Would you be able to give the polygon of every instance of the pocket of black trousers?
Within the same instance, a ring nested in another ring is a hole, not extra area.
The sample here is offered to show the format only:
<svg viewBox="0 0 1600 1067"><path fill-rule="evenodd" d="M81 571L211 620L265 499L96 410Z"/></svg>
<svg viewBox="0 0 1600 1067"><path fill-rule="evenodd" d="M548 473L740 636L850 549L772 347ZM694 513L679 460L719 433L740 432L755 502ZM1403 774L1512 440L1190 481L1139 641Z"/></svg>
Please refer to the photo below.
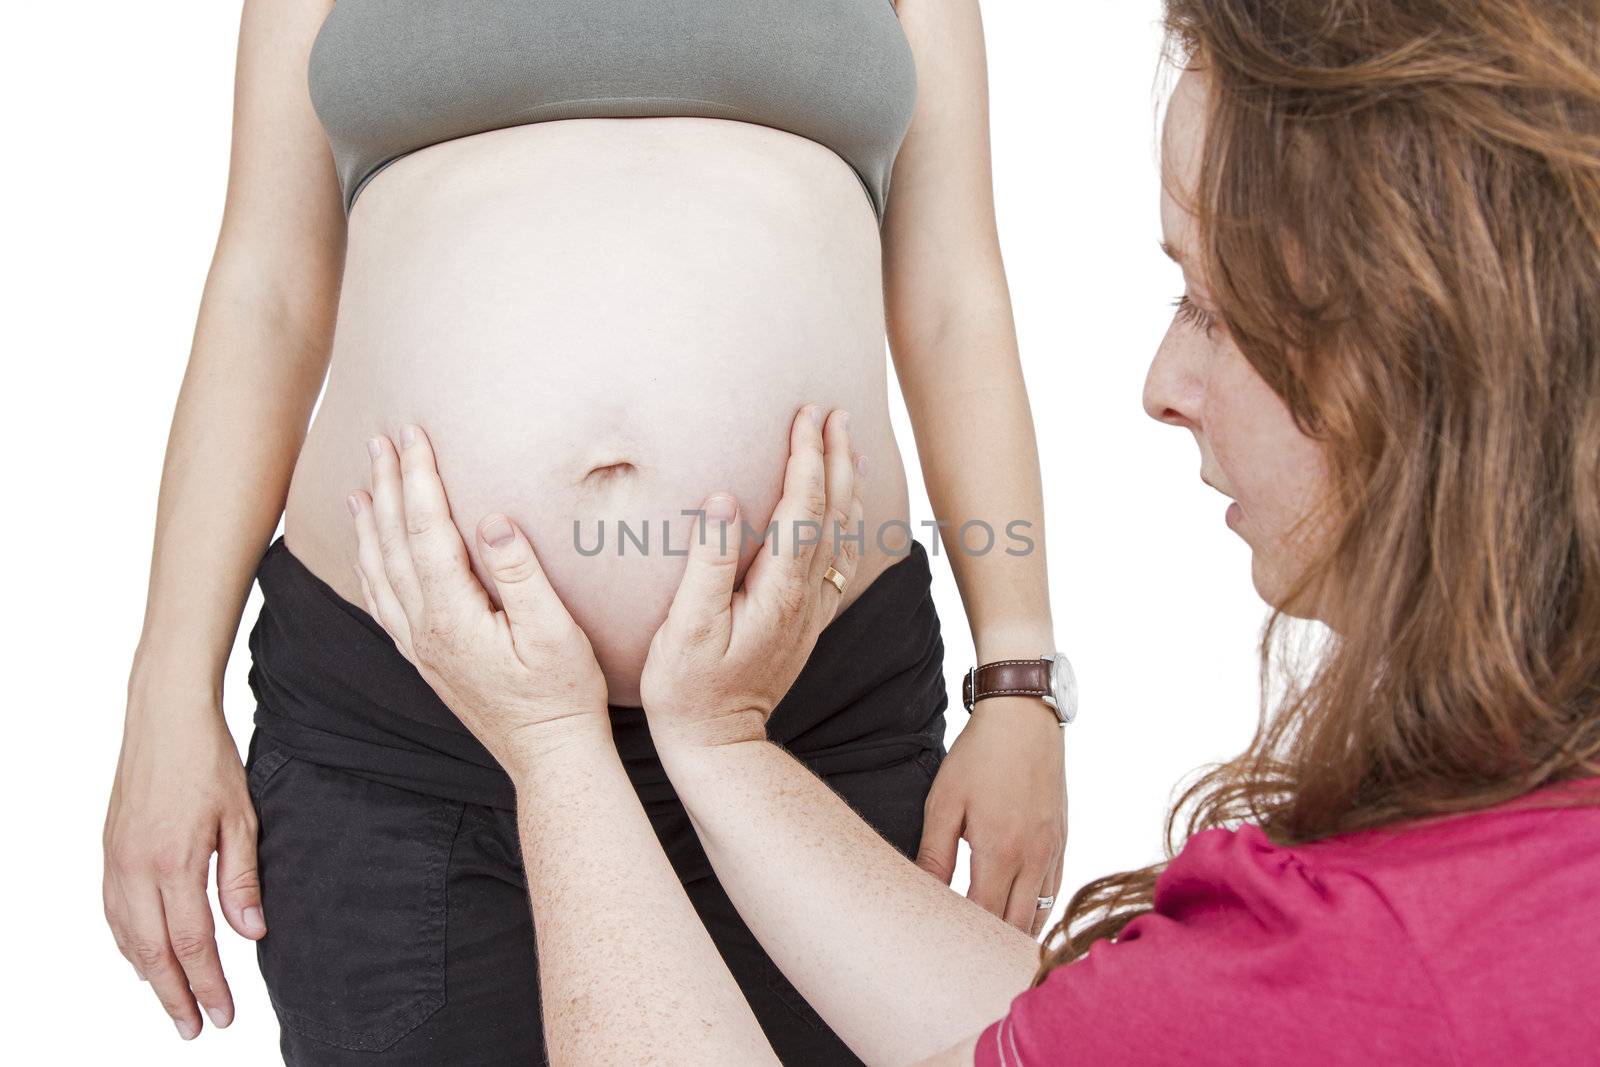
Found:
<svg viewBox="0 0 1600 1067"><path fill-rule="evenodd" d="M345 1049L376 1052L388 1048L443 1006L446 994L446 878L450 852L461 814L461 804L407 791L295 758L270 748L256 755L248 778L260 825L258 856L268 934L258 944L258 961L280 1024L303 1036Z"/></svg>

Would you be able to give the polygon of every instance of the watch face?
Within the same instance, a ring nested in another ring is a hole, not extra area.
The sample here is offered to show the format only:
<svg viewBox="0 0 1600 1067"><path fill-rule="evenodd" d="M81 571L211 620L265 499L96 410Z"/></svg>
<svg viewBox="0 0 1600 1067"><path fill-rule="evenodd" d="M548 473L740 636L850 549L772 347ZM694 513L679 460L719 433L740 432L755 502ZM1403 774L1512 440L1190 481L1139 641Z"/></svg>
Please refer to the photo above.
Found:
<svg viewBox="0 0 1600 1067"><path fill-rule="evenodd" d="M1057 653L1046 657L1051 663L1050 676L1052 695L1058 716L1062 722L1070 722L1075 717L1077 708L1077 689L1075 676L1069 661L1065 655Z"/></svg>

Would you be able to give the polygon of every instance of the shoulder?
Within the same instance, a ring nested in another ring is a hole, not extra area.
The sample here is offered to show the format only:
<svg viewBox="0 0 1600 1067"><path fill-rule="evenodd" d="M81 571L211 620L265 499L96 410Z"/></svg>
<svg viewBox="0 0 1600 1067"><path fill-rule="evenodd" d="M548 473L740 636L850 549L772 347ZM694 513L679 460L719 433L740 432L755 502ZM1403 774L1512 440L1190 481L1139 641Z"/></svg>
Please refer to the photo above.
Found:
<svg viewBox="0 0 1600 1067"><path fill-rule="evenodd" d="M1379 889L1343 871L1322 869L1314 852L1277 846L1253 825L1234 830L1208 830L1194 836L1157 881L1154 910L1133 920L1115 941L1097 943L1084 958L1054 970L1044 983L1013 1001L1011 1013L980 1040L979 1048L1006 1049L1014 1063L1064 1062L1060 1051L1070 1049L1086 1063L1174 1062L1199 1049L1214 1049L1231 1063L1307 1062L1433 1062L1455 1044L1438 997L1407 935ZM1341 1050L1334 1059L1327 1058L1330 1040Z"/></svg>
<svg viewBox="0 0 1600 1067"><path fill-rule="evenodd" d="M1156 881L1152 911L1128 924L1114 947L1126 949L1146 940L1151 947L1226 981L1270 989L1277 982L1303 983L1313 979L1356 991L1366 971L1391 968L1416 956L1409 934L1382 885L1343 857L1331 864L1317 847L1287 847L1273 843L1257 826L1246 825L1236 829L1209 829L1193 836ZM1100 948L1109 957L1111 945Z"/></svg>

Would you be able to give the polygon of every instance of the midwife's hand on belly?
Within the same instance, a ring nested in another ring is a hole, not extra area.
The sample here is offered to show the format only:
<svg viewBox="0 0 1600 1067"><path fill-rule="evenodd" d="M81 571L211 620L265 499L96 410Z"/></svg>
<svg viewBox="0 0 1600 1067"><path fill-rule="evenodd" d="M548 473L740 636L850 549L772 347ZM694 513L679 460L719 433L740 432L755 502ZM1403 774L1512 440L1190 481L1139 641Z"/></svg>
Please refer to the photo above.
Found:
<svg viewBox="0 0 1600 1067"><path fill-rule="evenodd" d="M676 749L765 739L765 722L804 666L822 629L831 621L859 559L859 544L842 535L858 535L864 520L858 480L865 460L852 454L846 414L835 411L823 421L821 408L807 406L793 421L783 491L765 541L737 591L735 581L743 523L731 496L710 497L690 544L686 570L666 619L652 640L641 679L642 701L656 745L665 758Z"/></svg>
<svg viewBox="0 0 1600 1067"><path fill-rule="evenodd" d="M452 518L429 440L419 427L405 428L398 453L386 436L370 440L372 494L357 490L348 497L358 537L358 573L367 609L452 711L513 777L567 742L610 736L605 682L588 641L548 583L526 535L504 515L489 515L476 527L480 555L494 582L504 610L497 611L470 568L467 550Z"/></svg>

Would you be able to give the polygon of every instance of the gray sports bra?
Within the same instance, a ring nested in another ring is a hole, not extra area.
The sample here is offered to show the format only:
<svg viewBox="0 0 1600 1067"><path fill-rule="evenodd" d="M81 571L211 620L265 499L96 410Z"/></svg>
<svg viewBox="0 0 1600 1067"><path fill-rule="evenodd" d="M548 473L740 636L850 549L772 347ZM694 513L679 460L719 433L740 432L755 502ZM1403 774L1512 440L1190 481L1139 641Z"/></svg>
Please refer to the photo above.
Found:
<svg viewBox="0 0 1600 1067"><path fill-rule="evenodd" d="M308 76L311 99L332 147L347 213L371 177L391 162L426 146L486 131L542 121L587 117L701 116L752 122L791 132L830 148L855 170L881 224L893 163L910 121L917 93L914 61L891 0L340 0L325 20L311 49Z"/></svg>

